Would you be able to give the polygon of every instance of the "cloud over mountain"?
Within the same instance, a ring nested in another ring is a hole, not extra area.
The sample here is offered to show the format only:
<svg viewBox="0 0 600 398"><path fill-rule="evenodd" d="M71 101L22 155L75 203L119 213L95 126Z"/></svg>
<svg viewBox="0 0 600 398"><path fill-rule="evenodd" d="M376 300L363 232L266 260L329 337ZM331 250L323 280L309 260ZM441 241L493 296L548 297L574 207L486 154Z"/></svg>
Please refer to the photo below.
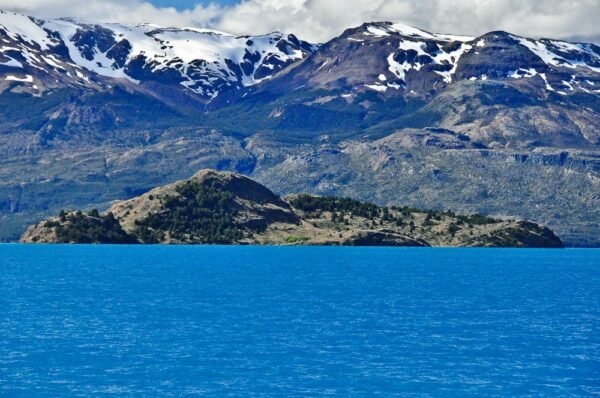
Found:
<svg viewBox="0 0 600 398"><path fill-rule="evenodd" d="M505 30L531 37L550 37L600 42L600 26L596 20L600 13L600 2L595 0L374 0L367 2L360 0L247 0L235 6L223 7L216 4L205 6L198 5L190 9L160 8L141 0L124 2L115 0L87 0L84 8L78 0L0 0L0 8L46 17L70 16L85 20L116 22L153 22L161 25L210 27L238 34L265 33L277 30L295 33L314 42L325 41L339 34L349 26L359 25L364 22L386 20L403 22L433 31L450 33L457 32L476 35L493 30Z"/></svg>

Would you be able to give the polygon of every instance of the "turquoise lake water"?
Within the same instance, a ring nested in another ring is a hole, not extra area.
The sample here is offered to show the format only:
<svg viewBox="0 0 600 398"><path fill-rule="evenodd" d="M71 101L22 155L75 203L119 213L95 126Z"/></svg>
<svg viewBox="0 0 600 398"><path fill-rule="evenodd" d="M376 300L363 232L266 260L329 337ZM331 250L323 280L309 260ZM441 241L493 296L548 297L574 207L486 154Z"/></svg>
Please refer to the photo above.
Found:
<svg viewBox="0 0 600 398"><path fill-rule="evenodd" d="M583 397L600 394L600 250L531 250L485 249L240 247L92 246L0 245L0 397L108 396L317 397L327 396L510 397L518 396Z"/></svg>

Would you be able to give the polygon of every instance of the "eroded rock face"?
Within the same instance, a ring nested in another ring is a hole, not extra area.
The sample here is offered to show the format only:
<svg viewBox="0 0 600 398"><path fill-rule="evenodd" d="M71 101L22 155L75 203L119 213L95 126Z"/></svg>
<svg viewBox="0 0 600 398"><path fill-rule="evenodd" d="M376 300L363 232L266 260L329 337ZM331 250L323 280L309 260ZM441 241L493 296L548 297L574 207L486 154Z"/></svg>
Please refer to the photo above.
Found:
<svg viewBox="0 0 600 398"><path fill-rule="evenodd" d="M479 246L532 247L562 247L562 243L551 230L534 223L505 221L479 216L458 216L454 214L408 208L386 208L349 199L303 195L293 195L284 200L262 185L236 173L202 170L189 179L154 189L140 196L114 204L109 210L101 214L94 210L88 213L76 212L62 212L59 216L30 227L20 240L29 243L164 243L187 244L215 243L222 244L291 244L377 246Z"/></svg>

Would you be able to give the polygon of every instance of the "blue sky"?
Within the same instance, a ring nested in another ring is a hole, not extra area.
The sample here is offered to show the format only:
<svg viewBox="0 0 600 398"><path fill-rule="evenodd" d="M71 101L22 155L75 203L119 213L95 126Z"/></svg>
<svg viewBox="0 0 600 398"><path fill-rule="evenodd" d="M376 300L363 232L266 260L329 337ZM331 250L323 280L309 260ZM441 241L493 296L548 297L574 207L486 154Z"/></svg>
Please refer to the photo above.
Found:
<svg viewBox="0 0 600 398"><path fill-rule="evenodd" d="M153 4L158 7L174 7L179 10L190 9L194 8L198 4L206 6L212 2L223 6L227 6L236 4L240 2L240 0L150 0L149 2Z"/></svg>

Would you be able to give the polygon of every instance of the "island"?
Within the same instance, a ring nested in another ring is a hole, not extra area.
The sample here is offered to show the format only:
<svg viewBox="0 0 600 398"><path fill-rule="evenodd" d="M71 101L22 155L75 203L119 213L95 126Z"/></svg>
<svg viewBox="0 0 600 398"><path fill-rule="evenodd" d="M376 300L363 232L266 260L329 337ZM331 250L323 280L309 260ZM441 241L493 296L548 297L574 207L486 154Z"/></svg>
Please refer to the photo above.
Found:
<svg viewBox="0 0 600 398"><path fill-rule="evenodd" d="M423 210L410 207L385 207L348 198L318 196L309 194L297 194L280 197L264 186L240 174L206 169L198 172L191 178L153 189L146 193L130 199L116 202L104 213L94 209L87 211L64 210L57 216L31 226L20 239L25 243L134 244L211 244L385 246L505 247L558 248L563 247L561 240L548 228L530 221L501 219L478 215L458 215L451 211Z"/></svg>

